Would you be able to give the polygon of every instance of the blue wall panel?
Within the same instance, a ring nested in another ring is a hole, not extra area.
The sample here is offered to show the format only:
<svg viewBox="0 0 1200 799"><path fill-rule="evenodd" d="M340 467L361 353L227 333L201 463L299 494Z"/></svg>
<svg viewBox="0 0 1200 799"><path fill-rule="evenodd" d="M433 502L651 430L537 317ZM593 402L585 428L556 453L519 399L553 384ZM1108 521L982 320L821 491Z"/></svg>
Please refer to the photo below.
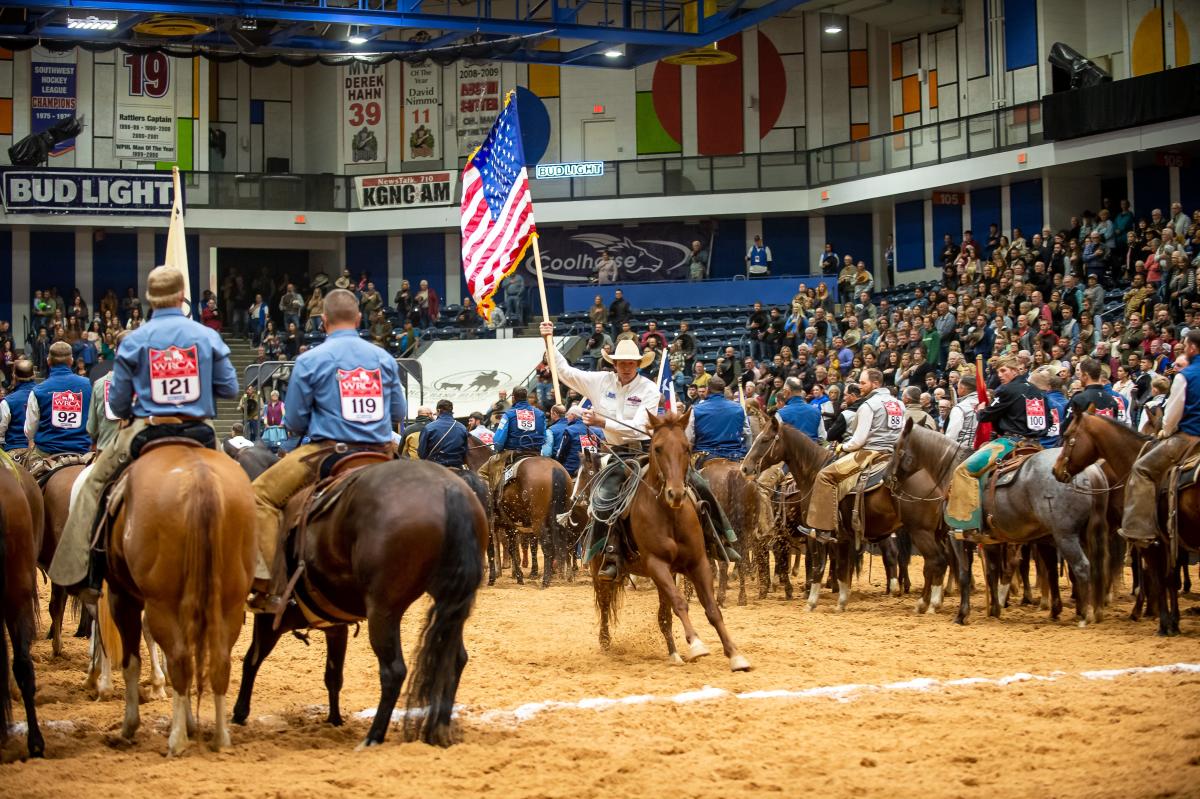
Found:
<svg viewBox="0 0 1200 799"><path fill-rule="evenodd" d="M1004 0L1005 32L1005 58L1007 71L1032 66L1037 63L1037 0Z"/></svg>
<svg viewBox="0 0 1200 799"><path fill-rule="evenodd" d="M752 280L711 280L699 282L655 282L610 284L601 286L567 285L563 291L565 311L585 311L591 306L596 295L600 295L606 304L611 303L616 290L620 289L634 310L662 308L713 307L736 305L749 305L759 300L768 306L775 305L787 308L799 284L815 288L821 280L820 275L805 277L799 280L793 276Z"/></svg>
<svg viewBox="0 0 1200 799"><path fill-rule="evenodd" d="M15 304L11 295L12 287L12 235L10 229L0 229L0 319L11 322L11 333L15 339L14 343L17 348L21 348L24 331L22 316L28 315L28 305L23 309L19 304Z"/></svg>
<svg viewBox="0 0 1200 799"><path fill-rule="evenodd" d="M895 218L896 268L897 272L902 272L918 270L927 266L925 259L925 247L924 200L916 200L909 202L897 203L894 210Z"/></svg>
<svg viewBox="0 0 1200 799"><path fill-rule="evenodd" d="M345 238L345 265L356 278L363 271L367 272L369 280L375 283L377 289L383 297L386 304L390 305L395 292L399 290L399 285L393 287L388 284L388 270L387 237L383 235L375 236L350 236Z"/></svg>
<svg viewBox="0 0 1200 799"><path fill-rule="evenodd" d="M1134 168L1133 209L1136 218L1145 218L1149 221L1153 208L1159 208L1165 216L1169 216L1169 206L1172 198L1169 197L1169 171L1167 167L1154 165Z"/></svg>
<svg viewBox="0 0 1200 799"><path fill-rule="evenodd" d="M812 260L810 254L809 229L807 217L769 217L762 220L762 232L764 244L771 249L773 260L772 275L807 275L812 267ZM750 230L751 238L756 231Z"/></svg>
<svg viewBox="0 0 1200 799"><path fill-rule="evenodd" d="M138 285L138 249L136 233L106 233L103 239L93 242L93 266L96 307L107 290L111 288L119 299L124 298L129 287L133 287L136 293Z"/></svg>
<svg viewBox="0 0 1200 799"><path fill-rule="evenodd" d="M932 206L932 224L933 248L935 260L940 264L940 255L944 235L948 233L956 243L961 243L963 231L961 206L941 205L936 204Z"/></svg>
<svg viewBox="0 0 1200 799"><path fill-rule="evenodd" d="M1010 212L1012 228L1019 228L1028 242L1035 233L1040 233L1043 226L1043 201L1042 180L1037 179L1010 184Z"/></svg>
<svg viewBox="0 0 1200 799"><path fill-rule="evenodd" d="M971 205L970 216L971 228L975 239L986 243L988 236L989 226L992 224L1001 225L1001 189L997 187L974 190L970 193ZM1007 236L1008 231L1000 231Z"/></svg>
<svg viewBox="0 0 1200 799"><path fill-rule="evenodd" d="M409 280L414 293L418 290L419 282L423 279L428 281L431 288L435 289L444 304L446 295L445 264L445 234L439 233L404 234L402 238L403 266L404 277Z"/></svg>
<svg viewBox="0 0 1200 799"><path fill-rule="evenodd" d="M200 288L199 269L200 259L198 235L192 234L185 234L185 246L188 262L189 281L196 303L204 293ZM165 259L167 237L165 233L155 235L155 265L162 265ZM200 314L200 308L196 306L193 310L193 316L198 319ZM226 314L228 309L222 309Z"/></svg>
<svg viewBox="0 0 1200 799"><path fill-rule="evenodd" d="M50 231L31 231L29 235L30 259L30 278L31 300L33 291L41 289L57 288L58 294L68 301L76 285L75 266L75 237L73 229Z"/></svg>
<svg viewBox="0 0 1200 799"><path fill-rule="evenodd" d="M875 273L876 265L872 263L873 258L872 253L873 242L872 229L872 218L870 214L853 214L849 215L826 216L826 241L832 243L834 250L840 256L851 255L855 261L862 260L866 262L869 270ZM814 243L814 252L817 247L823 247L825 242Z"/></svg>
<svg viewBox="0 0 1200 799"><path fill-rule="evenodd" d="M721 219L718 226L710 255L709 278L729 277L746 274L745 254L748 247L746 224L744 219Z"/></svg>

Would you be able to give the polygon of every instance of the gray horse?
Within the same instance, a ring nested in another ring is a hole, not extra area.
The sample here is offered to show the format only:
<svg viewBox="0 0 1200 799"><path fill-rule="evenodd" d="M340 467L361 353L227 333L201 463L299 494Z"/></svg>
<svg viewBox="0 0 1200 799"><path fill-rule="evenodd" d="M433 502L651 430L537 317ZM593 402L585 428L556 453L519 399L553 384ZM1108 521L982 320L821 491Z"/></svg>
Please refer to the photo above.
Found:
<svg viewBox="0 0 1200 799"><path fill-rule="evenodd" d="M994 504L986 501L982 510L989 523L986 532L990 537L1007 544L1027 544L1051 537L1070 567L1077 598L1076 607L1080 627L1098 620L1107 594L1107 495L1110 487L1100 468L1092 465L1067 484L1057 482L1052 471L1059 452L1058 448L1037 453L1026 461L1012 483L996 488ZM901 479L924 470L945 492L955 467L971 453L944 435L913 424L909 418L896 445L892 468L894 476ZM958 557L961 604L955 622L965 625L970 610L971 570L971 549L955 540L955 550ZM989 592L989 616L999 617L1002 600L999 583L1004 559L999 551L984 560ZM1057 592L1057 578L1050 576L1051 591Z"/></svg>

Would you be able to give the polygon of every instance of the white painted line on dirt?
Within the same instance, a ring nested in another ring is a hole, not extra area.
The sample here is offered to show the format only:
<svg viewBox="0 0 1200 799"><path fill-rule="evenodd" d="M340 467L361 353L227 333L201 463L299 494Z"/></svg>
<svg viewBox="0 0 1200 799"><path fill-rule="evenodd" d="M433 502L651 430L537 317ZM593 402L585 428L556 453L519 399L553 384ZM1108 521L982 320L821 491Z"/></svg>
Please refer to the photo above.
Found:
<svg viewBox="0 0 1200 799"><path fill-rule="evenodd" d="M453 717L477 719L484 723L519 724L551 711L570 710L604 710L612 707L671 702L681 704L731 698L742 700L785 699L830 699L840 702L848 702L867 694L906 691L928 692L943 688L990 686L1002 687L1025 682L1053 682L1072 677L1095 681L1112 681L1120 677L1153 674L1200 674L1200 663L1177 663L1153 666L1081 671L1074 673L1058 670L1040 675L1023 672L996 678L974 676L947 680L927 677L882 684L848 684L797 689L757 690L737 693L710 686L666 696L643 694L615 698L592 697L574 701L548 700L523 704L511 710L494 709L476 712L456 703L452 713ZM42 721L41 728L69 733L75 731L76 723L70 720ZM309 705L304 708L305 715L312 717L328 713L328 705ZM375 718L377 708L371 707L353 714L354 718L368 720ZM11 735L24 735L27 729L25 722L16 722L9 726ZM406 714L405 710L396 709L391 714L392 724L402 723ZM425 716L428 708L413 708L414 715ZM277 717L260 717L257 721L266 722Z"/></svg>
<svg viewBox="0 0 1200 799"><path fill-rule="evenodd" d="M1200 664L1178 663L1156 666L1074 672L1056 671L1041 675L1022 672L997 678L969 677L946 680L924 677L878 685L870 684L850 684L794 689L759 690L736 693L710 686L669 696L635 695L619 698L594 697L572 702L553 700L523 704L512 710L464 711L462 715L468 718L473 717L485 723L522 723L550 711L591 709L600 710L615 706L670 702L681 704L731 698L742 700L783 699L830 699L840 702L848 702L867 694L904 691L928 692L940 689L985 686L1003 687L1023 682L1053 682L1072 677L1110 681L1120 677L1144 674L1169 674L1200 673Z"/></svg>

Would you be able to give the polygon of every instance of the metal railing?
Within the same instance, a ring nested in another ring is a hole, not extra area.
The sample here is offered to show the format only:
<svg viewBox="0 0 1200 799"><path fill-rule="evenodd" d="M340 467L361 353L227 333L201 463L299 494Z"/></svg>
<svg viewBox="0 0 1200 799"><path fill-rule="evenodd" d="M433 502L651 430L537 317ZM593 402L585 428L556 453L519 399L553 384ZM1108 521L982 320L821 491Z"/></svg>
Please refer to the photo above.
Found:
<svg viewBox="0 0 1200 799"><path fill-rule="evenodd" d="M605 199L804 189L955 161L1042 142L1041 102L1028 103L813 149L720 156L679 157L671 156L605 162L605 174L596 177L530 181L534 201L547 202L581 199ZM310 212L360 211L355 196L353 175L192 172L186 175L189 208Z"/></svg>

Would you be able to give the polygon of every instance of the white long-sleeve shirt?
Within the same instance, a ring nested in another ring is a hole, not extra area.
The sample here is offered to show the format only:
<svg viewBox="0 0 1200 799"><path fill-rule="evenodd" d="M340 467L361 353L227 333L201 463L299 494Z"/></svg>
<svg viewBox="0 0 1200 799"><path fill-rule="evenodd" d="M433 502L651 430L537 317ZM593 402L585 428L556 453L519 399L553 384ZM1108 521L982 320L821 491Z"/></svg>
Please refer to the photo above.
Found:
<svg viewBox="0 0 1200 799"><path fill-rule="evenodd" d="M636 440L645 440L649 438L649 416L657 413L661 398L660 392L651 380L639 375L622 387L615 373L606 371L589 372L573 368L559 350L555 350L554 355L559 378L591 402L593 408L611 419L615 419L625 424L617 424L606 419L604 429L606 440L612 444L621 444ZM643 433L637 433L624 425L635 428Z"/></svg>
<svg viewBox="0 0 1200 799"><path fill-rule="evenodd" d="M1165 403L1161 435L1165 438L1175 433L1181 420L1182 420L1185 407L1187 388L1187 379L1184 374L1180 373L1174 377L1169 395Z"/></svg>
<svg viewBox="0 0 1200 799"><path fill-rule="evenodd" d="M11 410L6 399L0 402L0 445L4 444L8 429L11 423Z"/></svg>

